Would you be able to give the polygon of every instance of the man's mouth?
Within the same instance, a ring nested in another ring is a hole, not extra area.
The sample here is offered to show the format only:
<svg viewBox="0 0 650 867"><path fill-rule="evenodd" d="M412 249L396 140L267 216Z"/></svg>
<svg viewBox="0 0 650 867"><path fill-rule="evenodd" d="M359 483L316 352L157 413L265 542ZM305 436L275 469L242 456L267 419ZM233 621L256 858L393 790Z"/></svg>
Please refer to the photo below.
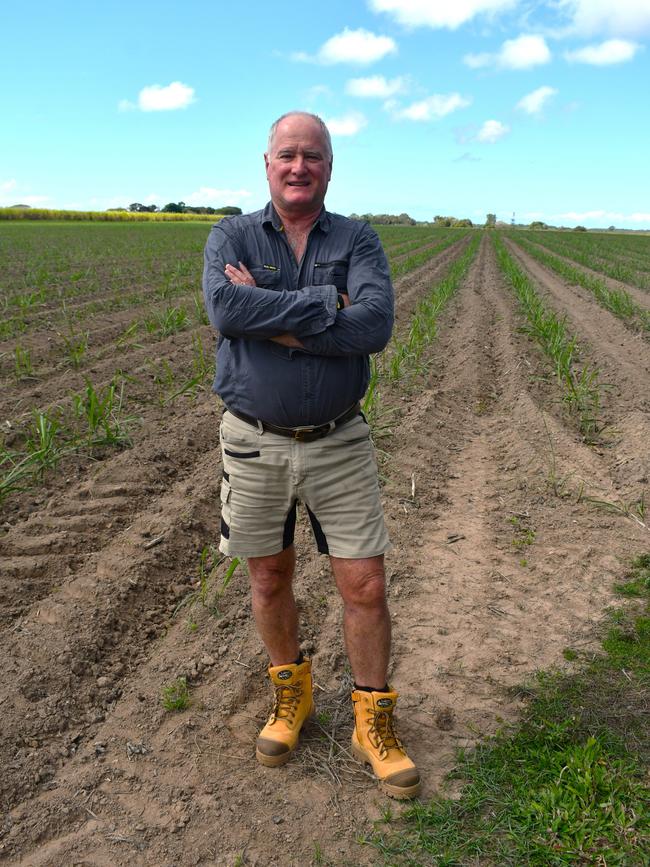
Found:
<svg viewBox="0 0 650 867"><path fill-rule="evenodd" d="M288 185L293 186L299 186L301 187L310 185L308 181L290 181L289 180Z"/></svg>

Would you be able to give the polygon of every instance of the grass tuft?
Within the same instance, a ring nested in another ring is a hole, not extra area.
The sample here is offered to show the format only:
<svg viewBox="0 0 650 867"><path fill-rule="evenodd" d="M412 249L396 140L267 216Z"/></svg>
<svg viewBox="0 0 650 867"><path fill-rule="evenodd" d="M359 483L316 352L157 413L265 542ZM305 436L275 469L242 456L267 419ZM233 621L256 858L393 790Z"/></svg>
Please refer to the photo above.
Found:
<svg viewBox="0 0 650 867"><path fill-rule="evenodd" d="M161 699L164 709L169 712L179 712L188 708L190 704L190 700L189 689L185 678L183 677L177 679L172 683L162 688Z"/></svg>

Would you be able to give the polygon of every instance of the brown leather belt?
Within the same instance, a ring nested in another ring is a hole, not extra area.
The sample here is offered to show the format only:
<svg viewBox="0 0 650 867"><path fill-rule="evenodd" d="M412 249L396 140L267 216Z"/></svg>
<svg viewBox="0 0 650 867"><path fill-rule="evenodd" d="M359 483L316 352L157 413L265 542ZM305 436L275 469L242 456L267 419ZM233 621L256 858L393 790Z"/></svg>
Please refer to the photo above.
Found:
<svg viewBox="0 0 650 867"><path fill-rule="evenodd" d="M226 410L242 421L258 429L290 438L302 442L310 442L325 437L335 429L341 426L355 417L361 412L358 402L332 421L318 426L283 427L268 423L227 407Z"/></svg>

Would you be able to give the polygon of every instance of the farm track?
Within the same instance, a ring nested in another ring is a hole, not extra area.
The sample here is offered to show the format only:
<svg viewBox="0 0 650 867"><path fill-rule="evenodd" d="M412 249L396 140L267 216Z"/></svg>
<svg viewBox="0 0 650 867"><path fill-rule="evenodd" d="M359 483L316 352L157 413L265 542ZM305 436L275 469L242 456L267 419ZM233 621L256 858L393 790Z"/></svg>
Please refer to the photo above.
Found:
<svg viewBox="0 0 650 867"><path fill-rule="evenodd" d="M590 347L590 355L601 371L601 380L605 384L604 405L606 410L616 416L618 422L627 414L639 411L647 413L650 407L650 347L640 334L631 332L622 321L600 306L588 291L578 286L570 286L552 271L539 263L510 241L506 241L509 250L531 276L539 288L550 297L555 310L561 314L566 314L575 334Z"/></svg>
<svg viewBox="0 0 650 867"><path fill-rule="evenodd" d="M197 631L188 630L189 608L170 616L196 574L197 551L216 537L219 459L215 402L209 398L166 411L164 436L153 421L136 448L108 459L5 536L8 560L20 558L21 539L32 541L31 556L42 557L41 599L21 602L26 580L7 584L2 608L13 603L21 612L0 636L9 671L0 689L4 718L0 751L6 812L0 819L0 862L50 866L71 863L150 865L231 864L242 851L251 865L305 865L313 859L316 845L336 865L371 864L374 855L355 843L386 803L363 772L332 748L331 737L347 746L350 706L345 693L339 603L323 561L315 556L304 526L300 528L297 588L305 650L314 658L318 705L332 710L322 726L312 722L292 763L277 772L257 766L251 744L269 705L263 674L266 663L252 625L244 575L238 572L220 602L219 621L198 605L190 610ZM393 437L379 444L390 456L382 468L387 519L395 547L386 559L396 646L391 678L401 693L401 732L425 775L425 797L436 793L457 747L517 716L522 706L511 690L537 669L560 664L562 648L589 644L626 556L647 546L647 535L633 522L599 512L569 493L575 479L618 497L632 477L621 478L621 448L636 473L648 442L630 435L616 447L594 449L584 444L564 416L553 384L544 380L544 361L517 330L520 320L486 238L432 348L429 374L411 388L384 387L381 401L392 419ZM404 326L418 299L465 247L461 243L397 285L398 323ZM619 390L608 411L613 421L646 411L633 384L612 359L611 376ZM182 673L192 683L192 708L180 716L167 715L160 707L160 688ZM63 521L49 530L60 550L37 549L51 519ZM559 497L549 490L552 462L557 477L566 481ZM600 357L608 327L592 341L591 352ZM66 531L78 560L64 565Z"/></svg>
<svg viewBox="0 0 650 867"><path fill-rule="evenodd" d="M613 278L599 271L587 267L569 257L541 244L534 244L542 252L549 253L579 271L603 282L610 289L626 291L636 303L646 309L650 309L650 296L648 290L627 282L621 281Z"/></svg>

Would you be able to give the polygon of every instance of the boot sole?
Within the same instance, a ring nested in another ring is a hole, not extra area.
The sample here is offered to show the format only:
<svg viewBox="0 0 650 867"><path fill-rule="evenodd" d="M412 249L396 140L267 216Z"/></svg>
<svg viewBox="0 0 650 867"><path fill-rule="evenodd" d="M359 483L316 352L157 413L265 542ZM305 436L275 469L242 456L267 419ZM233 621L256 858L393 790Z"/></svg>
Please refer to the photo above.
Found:
<svg viewBox="0 0 650 867"><path fill-rule="evenodd" d="M401 800L413 799L419 795L421 791L421 782L408 787L395 786L382 780L374 774L374 770L364 750L353 743L352 750L355 759L362 764L369 767L378 781L379 789L386 794L394 799Z"/></svg>
<svg viewBox="0 0 650 867"><path fill-rule="evenodd" d="M259 763L266 767L280 767L288 762L298 744L297 741L295 747L284 753L274 756L267 755L263 753L256 747L256 758ZM309 712L302 723L301 728L308 720L312 718L315 712L315 706L313 703Z"/></svg>
<svg viewBox="0 0 650 867"><path fill-rule="evenodd" d="M271 756L261 753L256 747L256 760L262 765L266 767L280 767L288 762L293 752L293 749L276 756Z"/></svg>

